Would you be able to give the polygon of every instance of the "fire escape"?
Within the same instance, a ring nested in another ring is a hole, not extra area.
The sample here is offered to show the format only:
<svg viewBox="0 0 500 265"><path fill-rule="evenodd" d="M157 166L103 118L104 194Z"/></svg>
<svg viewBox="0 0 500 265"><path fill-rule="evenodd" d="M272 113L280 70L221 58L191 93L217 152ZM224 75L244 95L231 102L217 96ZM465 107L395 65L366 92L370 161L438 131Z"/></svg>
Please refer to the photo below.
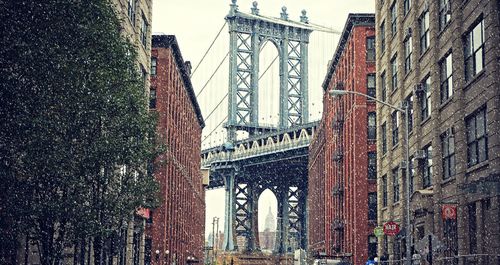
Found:
<svg viewBox="0 0 500 265"><path fill-rule="evenodd" d="M343 131L344 123L344 106L343 99L336 99L336 111L333 120L333 142L334 148L333 152L334 170L336 170L334 181L335 183L332 190L332 194L335 208L332 225L333 244L332 249L334 254L341 255L344 251L344 231L345 227L344 212L344 165ZM342 86L342 82L339 82L338 86Z"/></svg>

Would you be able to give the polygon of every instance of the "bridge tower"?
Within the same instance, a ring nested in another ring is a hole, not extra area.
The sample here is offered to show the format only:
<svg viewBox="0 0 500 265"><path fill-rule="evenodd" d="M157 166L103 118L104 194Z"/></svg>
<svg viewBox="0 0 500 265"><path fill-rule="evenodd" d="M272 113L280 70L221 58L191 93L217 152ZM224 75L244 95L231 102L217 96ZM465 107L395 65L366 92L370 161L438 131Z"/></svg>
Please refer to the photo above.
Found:
<svg viewBox="0 0 500 265"><path fill-rule="evenodd" d="M251 134L258 133L265 129L258 125L259 62L260 50L268 40L278 48L280 84L279 89L279 128L283 129L292 126L307 123L309 114L308 107L308 48L309 36L312 31L308 24L308 19L304 10L299 22L288 20L287 8L283 6L280 19L260 15L257 2L253 3L251 14L240 12L236 4L236 0L232 0L229 13L225 18L229 26L230 41L229 68L229 96L228 121L226 125L228 132L228 139L231 141L236 139L236 130L246 131Z"/></svg>
<svg viewBox="0 0 500 265"><path fill-rule="evenodd" d="M234 152L237 132L246 131L251 136L258 136L267 131L280 131L294 128L308 123L308 48L309 38L312 28L309 24L306 11L302 11L300 22L289 20L286 7L283 7L279 18L260 15L257 2L254 2L250 13L239 12L236 0L232 0L229 13L225 18L229 26L230 41L229 62L229 97L228 120L226 126L229 141L221 148L228 153ZM259 249L258 234L258 198L265 189L270 189L276 196L278 203L278 220L275 248L275 253L285 253L298 248L305 249L307 243L306 222L307 170L287 170L289 161L281 163L279 167L269 169L270 157L258 163L269 165L258 171L249 169L247 161L234 162L229 159L227 163L218 166L217 171L222 175L226 193L225 200L225 220L223 248L227 251L237 251L236 237L245 238L245 251L252 252ZM259 54L262 47L268 40L278 48L280 81L279 90L279 123L277 128L269 128L259 124L258 96L259 62ZM275 139L281 141L279 134Z"/></svg>

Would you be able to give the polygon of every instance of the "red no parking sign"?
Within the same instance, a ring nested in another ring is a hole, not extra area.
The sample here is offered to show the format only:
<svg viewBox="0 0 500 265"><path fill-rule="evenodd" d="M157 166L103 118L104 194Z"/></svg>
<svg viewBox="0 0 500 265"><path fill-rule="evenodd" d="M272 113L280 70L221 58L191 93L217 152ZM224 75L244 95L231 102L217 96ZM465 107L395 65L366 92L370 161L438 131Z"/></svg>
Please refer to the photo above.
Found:
<svg viewBox="0 0 500 265"><path fill-rule="evenodd" d="M455 220L457 216L457 210L455 205L443 205L442 208L442 217L444 220L449 219Z"/></svg>

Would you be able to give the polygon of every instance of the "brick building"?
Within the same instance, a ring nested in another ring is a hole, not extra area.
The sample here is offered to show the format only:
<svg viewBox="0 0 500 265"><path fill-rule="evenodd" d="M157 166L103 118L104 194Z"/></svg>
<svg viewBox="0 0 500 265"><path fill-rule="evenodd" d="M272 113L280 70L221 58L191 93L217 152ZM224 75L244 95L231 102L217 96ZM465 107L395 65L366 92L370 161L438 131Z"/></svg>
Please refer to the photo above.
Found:
<svg viewBox="0 0 500 265"><path fill-rule="evenodd" d="M332 98L327 92L332 89L351 90L375 96L375 41L374 14L349 14L336 51L328 67L327 75L323 83L324 94L323 99L323 117L315 138L310 146L308 199L309 211L309 250L312 255L331 257L344 257L356 264L364 264L370 255L375 255L376 247L376 239L372 234L376 224L376 170L375 165L376 151L375 102L361 96L344 95L338 98Z"/></svg>
<svg viewBox="0 0 500 265"><path fill-rule="evenodd" d="M154 210L148 224L148 235L146 239L147 253L147 262L154 264L182 264L199 262L203 260L205 209L205 196L200 169L201 133L204 123L200 109L196 99L190 79L191 68L189 62L184 62L175 36L171 35L154 35L152 39L152 58L150 98L150 109L159 113L158 129L166 148L165 152L158 158L159 166L154 170L154 174L160 184L162 203L160 207Z"/></svg>
<svg viewBox="0 0 500 265"><path fill-rule="evenodd" d="M405 174L406 167L410 170L410 212L412 244L417 250L422 248L421 241L432 233L444 246L444 252L434 254L434 260L447 259L443 264L452 264L452 259L462 264L499 264L498 257L484 256L500 253L500 176L500 143L499 139L500 115L499 43L500 43L499 0L442 0L438 1L378 0L376 6L377 48L377 97L394 105L410 104L409 134L410 162L403 163L405 149L407 145L404 139L404 117L385 106L377 105L378 139L378 224L393 221L400 223L403 230L407 196ZM382 237L379 242L379 253L387 252L390 258L397 260L405 256L404 232L395 237Z"/></svg>

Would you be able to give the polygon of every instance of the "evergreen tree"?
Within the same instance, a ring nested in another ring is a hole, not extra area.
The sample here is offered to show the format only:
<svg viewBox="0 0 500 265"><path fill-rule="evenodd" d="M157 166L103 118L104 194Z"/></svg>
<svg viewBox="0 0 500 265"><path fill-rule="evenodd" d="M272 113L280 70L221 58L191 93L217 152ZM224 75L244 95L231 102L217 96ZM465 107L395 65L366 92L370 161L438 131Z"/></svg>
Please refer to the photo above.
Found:
<svg viewBox="0 0 500 265"><path fill-rule="evenodd" d="M155 207L158 186L145 166L158 154L156 139L156 119L148 111L144 81L138 72L134 47L120 33L120 23L109 0L50 0L0 1L0 30L2 34L0 49L0 239L0 258L12 255L19 235L29 235L39 243L42 264L59 264L65 244L87 239L115 240L117 233L138 207Z"/></svg>

